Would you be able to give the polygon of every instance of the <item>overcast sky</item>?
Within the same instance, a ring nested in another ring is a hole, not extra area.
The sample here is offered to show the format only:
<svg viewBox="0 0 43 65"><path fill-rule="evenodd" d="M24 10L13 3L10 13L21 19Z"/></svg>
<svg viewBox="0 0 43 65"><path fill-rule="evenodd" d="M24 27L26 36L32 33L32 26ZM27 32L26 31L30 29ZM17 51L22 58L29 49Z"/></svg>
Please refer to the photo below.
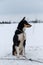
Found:
<svg viewBox="0 0 43 65"><path fill-rule="evenodd" d="M0 0L0 15L9 15L14 14L12 15L17 14L43 14L43 0Z"/></svg>

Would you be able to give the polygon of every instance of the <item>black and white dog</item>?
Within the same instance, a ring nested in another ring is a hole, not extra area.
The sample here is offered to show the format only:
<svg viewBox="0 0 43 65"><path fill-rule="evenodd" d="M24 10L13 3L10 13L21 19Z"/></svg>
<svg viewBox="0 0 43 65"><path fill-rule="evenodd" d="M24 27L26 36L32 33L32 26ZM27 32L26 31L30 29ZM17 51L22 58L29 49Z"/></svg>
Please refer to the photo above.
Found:
<svg viewBox="0 0 43 65"><path fill-rule="evenodd" d="M33 25L31 25L25 20L25 16L20 22L18 25L17 30L16 29L15 34L13 38L13 48L12 53L13 55L17 55L19 57L20 54L24 56L25 56L25 47L26 41L25 32L25 28L31 27Z"/></svg>

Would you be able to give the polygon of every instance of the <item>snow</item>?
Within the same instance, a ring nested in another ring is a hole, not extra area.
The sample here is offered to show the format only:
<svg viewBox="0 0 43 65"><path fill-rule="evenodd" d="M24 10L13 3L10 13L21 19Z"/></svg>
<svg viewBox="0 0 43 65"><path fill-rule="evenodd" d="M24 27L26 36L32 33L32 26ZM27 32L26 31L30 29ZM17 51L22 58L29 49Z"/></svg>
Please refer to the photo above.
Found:
<svg viewBox="0 0 43 65"><path fill-rule="evenodd" d="M27 58L31 58L37 60L43 61L43 23L38 23L34 24L32 23L31 22L32 26L33 27L26 29L26 56ZM17 27L18 24L0 24L0 57L2 57L7 56L9 57L8 58L12 57L10 58L13 58L12 54L11 56L12 50L12 45L13 43L12 42L13 36ZM15 65L13 64L18 65L25 65L23 64L28 65L43 65L43 63L33 62L35 61L32 62L28 60L0 60L0 65L7 65L5 64L10 65ZM8 56L8 55L10 52L10 55Z"/></svg>

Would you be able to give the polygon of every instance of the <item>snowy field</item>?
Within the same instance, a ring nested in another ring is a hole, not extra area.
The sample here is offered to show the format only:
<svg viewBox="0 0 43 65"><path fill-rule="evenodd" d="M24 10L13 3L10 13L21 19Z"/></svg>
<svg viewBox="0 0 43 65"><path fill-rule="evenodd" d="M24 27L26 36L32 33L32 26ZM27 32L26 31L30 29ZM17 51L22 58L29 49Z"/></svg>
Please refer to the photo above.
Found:
<svg viewBox="0 0 43 65"><path fill-rule="evenodd" d="M32 26L33 27L26 29L25 33L26 31L26 50L25 48L26 52L26 56L28 59L31 58L34 60L41 61L39 62L32 61L26 60L12 60L14 59L10 60L2 60L0 59L0 65L7 65L5 64L10 65L43 65L42 61L43 63L43 23L38 23L34 24L32 23L31 22ZM12 45L13 43L12 42L13 36L17 27L18 24L9 24L11 25L7 24L0 24L0 58L4 57L10 58L14 58L16 57L12 56L11 52L12 54ZM40 62L41 62L41 63L40 64Z"/></svg>

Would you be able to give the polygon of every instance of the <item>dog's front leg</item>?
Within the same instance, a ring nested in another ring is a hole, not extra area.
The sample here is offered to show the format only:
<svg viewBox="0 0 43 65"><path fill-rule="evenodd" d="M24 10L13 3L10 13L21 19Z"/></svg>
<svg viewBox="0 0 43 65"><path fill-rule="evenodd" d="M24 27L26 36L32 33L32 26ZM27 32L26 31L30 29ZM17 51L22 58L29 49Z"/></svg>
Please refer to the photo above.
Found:
<svg viewBox="0 0 43 65"><path fill-rule="evenodd" d="M24 57L25 55L25 48L26 40L24 40L23 47L23 53L22 53Z"/></svg>
<svg viewBox="0 0 43 65"><path fill-rule="evenodd" d="M17 55L18 59L19 57L19 47L16 47Z"/></svg>
<svg viewBox="0 0 43 65"><path fill-rule="evenodd" d="M23 56L25 56L25 47L23 47Z"/></svg>

